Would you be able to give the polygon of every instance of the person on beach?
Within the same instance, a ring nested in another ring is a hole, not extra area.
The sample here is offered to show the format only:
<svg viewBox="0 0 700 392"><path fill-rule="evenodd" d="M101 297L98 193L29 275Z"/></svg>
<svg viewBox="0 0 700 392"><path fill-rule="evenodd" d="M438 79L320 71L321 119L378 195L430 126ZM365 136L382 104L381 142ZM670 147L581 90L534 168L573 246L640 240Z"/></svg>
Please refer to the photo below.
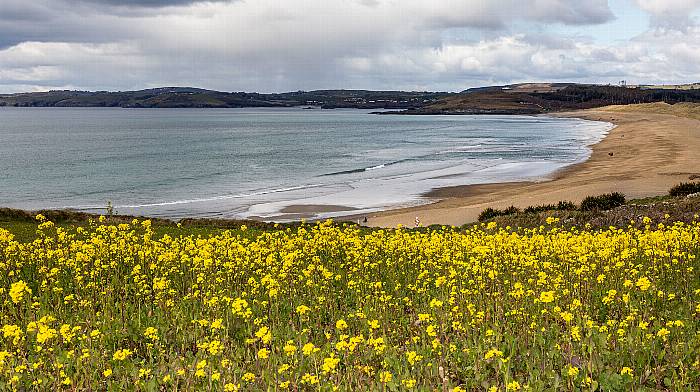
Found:
<svg viewBox="0 0 700 392"><path fill-rule="evenodd" d="M415 221L415 225L416 227L420 227L420 222L419 217L416 216Z"/></svg>

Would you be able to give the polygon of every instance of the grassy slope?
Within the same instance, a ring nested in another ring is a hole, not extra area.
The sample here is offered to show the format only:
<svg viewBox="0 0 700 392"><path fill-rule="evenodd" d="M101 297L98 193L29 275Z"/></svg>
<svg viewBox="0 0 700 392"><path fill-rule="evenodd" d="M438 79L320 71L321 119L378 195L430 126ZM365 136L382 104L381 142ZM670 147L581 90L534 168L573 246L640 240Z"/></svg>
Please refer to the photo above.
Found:
<svg viewBox="0 0 700 392"><path fill-rule="evenodd" d="M277 225L254 221L214 219L184 219L179 224L173 221L162 219L151 219L156 236L161 237L166 234L175 237L192 235L206 237L214 236L226 230L230 230L235 234L242 233L241 226L247 226L246 235L254 236L264 230L292 227L293 224ZM34 217L38 212L57 224L56 226L71 230L76 228L89 226L91 221L98 221L98 215L67 211L52 211L48 210L36 212L30 212L14 209L0 208L0 227L8 230L14 234L16 239L24 242L34 240L37 236L36 230L37 223ZM106 219L105 224L112 224L129 223L134 219L143 220L147 218L128 216L116 216Z"/></svg>
<svg viewBox="0 0 700 392"><path fill-rule="evenodd" d="M583 227L587 225L593 229L605 229L611 226L616 227L626 227L631 224L636 227L643 227L642 218L647 217L656 223L682 222L686 223L697 222L700 211L700 197L687 198L683 197L676 198L665 196L651 198L631 200L624 205L608 211L551 211L536 213L526 213L522 212L510 215L497 217L488 221L495 221L501 226L508 226L520 228L531 228L545 225L548 217L559 218L563 227Z"/></svg>
<svg viewBox="0 0 700 392"><path fill-rule="evenodd" d="M419 113L465 113L469 114L494 113L531 114L602 107L610 105L625 105L625 107L613 109L637 111L641 109L659 113L672 112L683 116L685 111L697 116L697 104L689 104L685 102L698 102L700 95L694 90L644 90L610 86L596 86L574 85L564 88L551 88L547 84L514 86L507 90L495 87L474 90L441 99L414 112ZM676 103L681 106L674 108L664 102Z"/></svg>
<svg viewBox="0 0 700 392"><path fill-rule="evenodd" d="M700 119L700 104L694 103L678 103L673 105L663 102L658 102L656 103L650 103L626 105L617 105L609 106L599 109L602 110L620 112L638 112L674 115L680 117L687 117L696 119Z"/></svg>

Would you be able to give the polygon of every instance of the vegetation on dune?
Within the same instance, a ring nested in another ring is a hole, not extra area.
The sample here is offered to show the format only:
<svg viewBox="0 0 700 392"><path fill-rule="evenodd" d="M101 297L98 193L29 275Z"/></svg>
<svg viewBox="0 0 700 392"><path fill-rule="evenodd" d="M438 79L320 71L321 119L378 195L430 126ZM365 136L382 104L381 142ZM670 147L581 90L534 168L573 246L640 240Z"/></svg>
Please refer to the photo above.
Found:
<svg viewBox="0 0 700 392"><path fill-rule="evenodd" d="M627 105L617 105L605 107L605 111L628 112L633 112L635 111L649 113L674 115L674 116L700 119L700 104L696 103L683 102L679 103L671 104L664 102L656 102L654 103L633 104Z"/></svg>
<svg viewBox="0 0 700 392"><path fill-rule="evenodd" d="M591 211L610 210L625 204L625 196L617 192L595 196L589 196L583 199L578 209L581 211ZM543 212L556 211L573 211L577 210L577 206L573 203L569 201L561 201L556 204L530 206L525 208L522 213L527 214L535 214ZM478 217L478 222L485 222L493 219L497 217L515 215L521 213L521 210L513 205L502 210L489 207L482 211Z"/></svg>
<svg viewBox="0 0 700 392"><path fill-rule="evenodd" d="M478 218L478 222L494 222L505 227L535 228L545 224L548 218L558 218L565 227L585 227L597 229L613 226L620 227L632 223L638 226L640 217L649 217L654 221L669 221L691 223L700 209L700 197L693 197L698 191L696 187L698 183L691 182L678 184L669 190L669 196L660 196L641 199L626 200L623 194L616 192L600 195L586 197L579 206L569 201L561 201L557 204L529 206L521 210L513 206L503 210L488 208L483 211ZM464 229L472 226L465 224Z"/></svg>
<svg viewBox="0 0 700 392"><path fill-rule="evenodd" d="M577 206L573 203L569 201L559 201L556 205L552 204L545 205L529 206L522 211L525 213L536 213L550 211L569 211L576 210Z"/></svg>
<svg viewBox="0 0 700 392"><path fill-rule="evenodd" d="M568 201L561 201L556 204L529 206L522 210L522 213L527 214L534 214L542 212L559 211L569 211L576 210L577 206L573 203ZM500 216L507 216L521 213L521 210L514 206L507 207L508 208L501 210L490 207L481 212L478 218L478 222L484 222Z"/></svg>
<svg viewBox="0 0 700 392"><path fill-rule="evenodd" d="M669 195L675 197L682 196L686 196L697 193L700 193L700 182L688 182L686 183L681 183L673 187L669 191Z"/></svg>
<svg viewBox="0 0 700 392"><path fill-rule="evenodd" d="M593 230L600 229L606 229L612 226L617 227L624 227L630 225L640 228L644 227L641 217L648 217L654 222L683 222L688 224L693 222L700 211L700 197L686 198L653 197L653 198L630 200L625 205L609 210L582 211L578 209L574 210L550 210L541 212L529 213L521 212L517 214L498 216L484 222L496 222L500 227L523 228L536 228L547 224L547 219L558 218L562 227L568 228L583 227ZM474 225L464 225L465 229Z"/></svg>
<svg viewBox="0 0 700 392"><path fill-rule="evenodd" d="M700 224L696 215L692 223L652 223L651 218L640 219L641 226L596 230L564 229L557 218L549 217L546 225L532 229L507 230L492 222L467 229L373 230L323 223L249 233L246 227L209 236L174 234L156 235L150 220L110 225L104 218L68 231L38 215L38 239L18 243L10 232L0 229L0 389L76 390L334 390L474 390L507 391L555 389L575 390L690 390L700 382Z"/></svg>
<svg viewBox="0 0 700 392"><path fill-rule="evenodd" d="M614 192L609 194L604 194L596 196L589 196L583 199L580 205L580 209L583 211L608 210L618 207L625 204L626 199L624 195L618 192Z"/></svg>
<svg viewBox="0 0 700 392"><path fill-rule="evenodd" d="M481 212L477 220L481 222L487 221L499 216L504 216L516 214L520 212L518 208L514 206L510 206L502 210L490 207L487 208Z"/></svg>

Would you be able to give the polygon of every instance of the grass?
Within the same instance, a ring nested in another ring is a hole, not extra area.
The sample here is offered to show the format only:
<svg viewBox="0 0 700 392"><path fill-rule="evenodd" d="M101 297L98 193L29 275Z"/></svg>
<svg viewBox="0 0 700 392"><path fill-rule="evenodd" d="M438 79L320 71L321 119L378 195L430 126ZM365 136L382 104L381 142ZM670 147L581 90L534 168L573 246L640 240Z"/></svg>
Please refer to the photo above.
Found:
<svg viewBox="0 0 700 392"><path fill-rule="evenodd" d="M162 238L165 234L173 237L182 236L213 236L228 230L236 234L254 235L266 230L295 227L299 223L278 224L249 220L210 219L203 218L192 219L187 218L177 222L166 219L150 219L155 238ZM23 242L28 242L38 238L37 227L35 218L36 214L41 214L54 223L56 227L69 231L73 231L79 227L88 227L91 221L99 221L99 215L63 210L43 210L32 212L16 209L0 208L0 226L12 232L17 240ZM143 220L148 218L123 215L116 215L105 218L104 223L116 225L124 223L131 223L134 219ZM241 230L242 226L246 226L246 230Z"/></svg>
<svg viewBox="0 0 700 392"><path fill-rule="evenodd" d="M642 218L647 217L655 224L661 223L676 222L690 223L697 220L700 212L700 197L692 198L662 196L659 197L631 200L624 205L608 210L587 211L573 210L555 211L557 210L543 211L536 213L520 213L504 216L500 216L490 219L484 222L495 222L504 227L508 226L514 228L534 228L547 224L547 218L553 217L559 219L562 225L568 228L575 227L588 227L592 229L604 229L611 226L618 227L625 227L631 224L638 228L645 225ZM471 224L464 227L474 226Z"/></svg>
<svg viewBox="0 0 700 392"><path fill-rule="evenodd" d="M659 223L670 222L691 223L697 221L700 210L700 197L686 197L697 192L700 183L680 183L670 189L667 195L627 200L623 194L616 192L594 196L589 196L584 199L579 206L567 201L560 201L558 204L531 206L521 210L513 206L502 210L488 208L483 211L477 219L481 222L494 222L506 227L519 228L535 228L549 223L550 219L557 219L564 226L569 228L582 227L597 229L612 227L642 227L647 224L646 220ZM464 226L464 228L473 227L473 223Z"/></svg>
<svg viewBox="0 0 700 392"><path fill-rule="evenodd" d="M624 105L619 105L607 106L601 109L606 111L629 112L638 112L673 115L679 117L685 117L697 119L700 119L700 104L696 103L677 103L672 105L664 102L657 102L655 103L648 103Z"/></svg>

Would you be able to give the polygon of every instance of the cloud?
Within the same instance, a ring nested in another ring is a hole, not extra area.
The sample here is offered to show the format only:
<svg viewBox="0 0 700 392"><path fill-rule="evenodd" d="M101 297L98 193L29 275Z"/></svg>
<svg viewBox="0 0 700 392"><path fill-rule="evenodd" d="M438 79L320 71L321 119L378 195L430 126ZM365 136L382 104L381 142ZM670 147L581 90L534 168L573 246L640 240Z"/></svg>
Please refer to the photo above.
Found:
<svg viewBox="0 0 700 392"><path fill-rule="evenodd" d="M615 18L606 1L530 0L448 0L429 2L418 0L323 0L153 1L147 2L107 0L1 0L0 5L0 92L62 87L85 89L131 89L169 85L187 85L232 91L284 91L321 88L422 89L458 91L474 85L538 80L611 81L622 79L649 81L663 80L662 67L673 82L698 78L694 51L700 51L700 39L692 26L684 30L654 29L630 41L603 45L587 34L562 34L585 25L590 30Z"/></svg>
<svg viewBox="0 0 700 392"><path fill-rule="evenodd" d="M652 24L658 27L677 29L685 28L690 25L694 24L690 16L692 12L700 9L700 0L636 0L637 5L650 14L652 18Z"/></svg>
<svg viewBox="0 0 700 392"><path fill-rule="evenodd" d="M556 22L573 25L601 24L613 20L615 17L608 5L607 0L590 0L586 1L556 0L540 0L526 5L528 14L537 20L547 22Z"/></svg>
<svg viewBox="0 0 700 392"><path fill-rule="evenodd" d="M77 0L77 1L88 4L102 5L126 8L126 7L149 8L172 7L185 6L197 3L208 3L223 2L236 1L234 0Z"/></svg>
<svg viewBox="0 0 700 392"><path fill-rule="evenodd" d="M503 29L518 21L526 21L575 25L598 24L612 20L614 16L605 0L592 0L585 2L578 2L567 0L517 0L483 1L479 0L455 1L448 0L436 4L422 1L405 0L400 3L402 8L407 7L411 14L421 15L429 26L446 28L463 27L497 29ZM393 1L388 0L382 3L396 5Z"/></svg>
<svg viewBox="0 0 700 392"><path fill-rule="evenodd" d="M32 90L45 90L51 88L69 88L69 86L91 86L95 89L118 89L125 83L129 83L132 78L142 84L146 75L157 72L158 62L154 59L143 55L137 45L122 43L94 44L66 43L25 42L10 48L0 51L0 85L18 85L23 86L32 83L36 86Z"/></svg>

